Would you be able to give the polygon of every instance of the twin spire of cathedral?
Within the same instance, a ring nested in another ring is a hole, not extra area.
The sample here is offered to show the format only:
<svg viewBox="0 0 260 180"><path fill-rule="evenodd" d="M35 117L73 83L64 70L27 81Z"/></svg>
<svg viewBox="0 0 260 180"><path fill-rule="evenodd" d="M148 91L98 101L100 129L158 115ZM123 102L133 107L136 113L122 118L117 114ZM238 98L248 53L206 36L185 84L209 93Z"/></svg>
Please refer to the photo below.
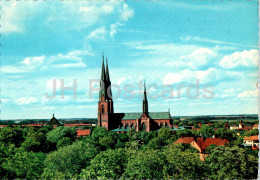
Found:
<svg viewBox="0 0 260 180"><path fill-rule="evenodd" d="M104 55L102 55L102 67L101 76L100 87L99 98L99 102L100 100L101 102L103 95L105 100L112 100L111 82L110 79L108 66L107 57L106 58L106 67L105 69L104 59Z"/></svg>
<svg viewBox="0 0 260 180"><path fill-rule="evenodd" d="M102 68L101 73L100 88L99 97L99 101L108 101L112 100L111 82L110 79L108 66L107 57L106 58L106 67L105 69L104 57L104 53L102 56ZM143 105L143 114L149 115L148 114L148 103L146 91L146 85L144 81L144 88ZM104 98L104 99L101 98L105 97Z"/></svg>

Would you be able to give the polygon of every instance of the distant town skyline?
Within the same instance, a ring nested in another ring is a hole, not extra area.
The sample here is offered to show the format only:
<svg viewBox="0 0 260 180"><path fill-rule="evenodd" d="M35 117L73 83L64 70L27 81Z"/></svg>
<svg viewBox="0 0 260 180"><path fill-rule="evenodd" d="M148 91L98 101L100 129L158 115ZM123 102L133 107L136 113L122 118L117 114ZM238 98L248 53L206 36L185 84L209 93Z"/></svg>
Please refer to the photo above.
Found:
<svg viewBox="0 0 260 180"><path fill-rule="evenodd" d="M247 114L258 114L257 96L258 64L258 1L252 1L197 2L189 1L120 1L84 2L48 1L48 3L39 1L33 2L4 2L2 6L1 27L1 119L50 119L53 113L59 118L97 118L97 111L98 91L93 92L93 96L89 98L90 80L100 80L102 57L102 51L107 57L112 85L120 86L122 96L114 100L114 112L138 112L142 110L142 97L137 96L130 99L124 97L126 84L134 85L133 91L137 92L139 82L146 81L147 85L154 85L161 87L168 85L176 88L181 85L194 85L198 79L201 86L209 85L213 87L214 97L207 99L202 94L197 98L189 98L184 88L179 98L161 98L148 98L149 104L149 110L158 112L171 109L171 116ZM59 87L62 84L60 80L64 80L64 87L72 87L74 78L77 83L77 98L75 99L72 90L64 90L64 100L60 97L62 93ZM51 95L53 91L53 78L57 81L57 96L53 99L46 98L46 93ZM150 88L151 96L162 93L163 89ZM116 87L112 87L113 96L116 96L118 92ZM95 82L94 87L98 87L99 83Z"/></svg>

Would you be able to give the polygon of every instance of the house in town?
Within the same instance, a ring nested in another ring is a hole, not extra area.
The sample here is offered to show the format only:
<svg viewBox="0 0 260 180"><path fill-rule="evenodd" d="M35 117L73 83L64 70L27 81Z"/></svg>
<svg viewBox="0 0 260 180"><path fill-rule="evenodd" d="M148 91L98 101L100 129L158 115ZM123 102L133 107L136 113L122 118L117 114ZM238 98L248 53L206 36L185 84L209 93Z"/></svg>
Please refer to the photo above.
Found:
<svg viewBox="0 0 260 180"><path fill-rule="evenodd" d="M243 143L244 147L251 147L253 149L259 149L259 140L258 135L254 135L249 137L244 137L244 139Z"/></svg>
<svg viewBox="0 0 260 180"><path fill-rule="evenodd" d="M206 148L213 144L219 146L224 146L225 144L229 144L229 141L225 139L217 138L206 138L200 137L196 138L192 137L182 137L173 143L176 144L190 144L190 145L198 150L200 155L200 158L203 162L208 155L206 152Z"/></svg>

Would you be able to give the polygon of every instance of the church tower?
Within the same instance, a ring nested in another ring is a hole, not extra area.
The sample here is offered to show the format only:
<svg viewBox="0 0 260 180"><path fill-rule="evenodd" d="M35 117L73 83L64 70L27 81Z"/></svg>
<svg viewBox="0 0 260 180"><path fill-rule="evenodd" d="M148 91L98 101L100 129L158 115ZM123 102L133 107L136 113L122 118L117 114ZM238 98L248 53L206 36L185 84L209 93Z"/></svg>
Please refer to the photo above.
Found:
<svg viewBox="0 0 260 180"><path fill-rule="evenodd" d="M146 86L144 81L144 90L143 103L143 114L149 115L148 114L148 102L146 92Z"/></svg>
<svg viewBox="0 0 260 180"><path fill-rule="evenodd" d="M108 131L111 128L109 124L111 117L114 111L113 108L113 104L111 86L111 82L110 80L108 67L107 58L106 59L106 68L105 70L104 59L104 54L102 57L102 67L101 71L100 88L99 92L98 111L98 126L103 127L105 127Z"/></svg>

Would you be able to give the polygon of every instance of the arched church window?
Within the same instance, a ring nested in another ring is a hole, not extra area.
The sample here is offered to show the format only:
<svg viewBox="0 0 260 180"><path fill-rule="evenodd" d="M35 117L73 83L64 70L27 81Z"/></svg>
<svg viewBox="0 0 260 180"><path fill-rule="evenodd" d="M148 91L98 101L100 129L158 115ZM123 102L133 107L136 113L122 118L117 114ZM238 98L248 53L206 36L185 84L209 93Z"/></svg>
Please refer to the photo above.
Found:
<svg viewBox="0 0 260 180"><path fill-rule="evenodd" d="M102 105L102 115L104 112L104 105Z"/></svg>
<svg viewBox="0 0 260 180"><path fill-rule="evenodd" d="M161 121L160 125L161 129L163 127L163 123Z"/></svg>
<svg viewBox="0 0 260 180"><path fill-rule="evenodd" d="M125 129L128 129L129 128L128 123L125 125Z"/></svg>
<svg viewBox="0 0 260 180"><path fill-rule="evenodd" d="M132 130L134 127L133 122L130 126Z"/></svg>
<svg viewBox="0 0 260 180"><path fill-rule="evenodd" d="M166 121L165 123L165 127L169 126L168 125Z"/></svg>
<svg viewBox="0 0 260 180"><path fill-rule="evenodd" d="M145 123L142 123L141 128L142 131L146 131L146 128Z"/></svg>

